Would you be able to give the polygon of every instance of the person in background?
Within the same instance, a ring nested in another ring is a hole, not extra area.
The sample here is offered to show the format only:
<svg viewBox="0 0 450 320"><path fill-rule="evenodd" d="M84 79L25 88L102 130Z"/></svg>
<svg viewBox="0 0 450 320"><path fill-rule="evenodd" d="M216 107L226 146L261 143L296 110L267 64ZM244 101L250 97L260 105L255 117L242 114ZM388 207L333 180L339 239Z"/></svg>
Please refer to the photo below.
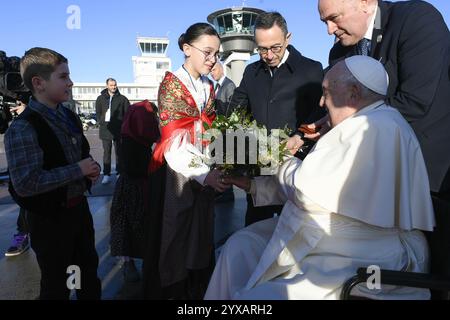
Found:
<svg viewBox="0 0 450 320"><path fill-rule="evenodd" d="M229 116L228 111L230 102L236 87L232 80L225 76L224 72L223 65L218 61L213 68L211 72L212 78L216 81L215 90L215 94L216 98L215 102L216 114L218 115ZM217 194L216 199L217 202L233 201L234 197L233 188L229 187L225 192Z"/></svg>
<svg viewBox="0 0 450 320"><path fill-rule="evenodd" d="M110 244L111 248L111 255L122 259L123 272L125 281L134 282L139 280L140 276L133 259L143 259L145 250L146 229L145 224L146 213L150 211L152 207L148 197L149 192L148 175L148 169L152 154L152 145L159 139L160 133L156 114L157 110L155 105L146 100L130 106L124 117L121 133L122 145L121 151L122 173L116 183L111 208L110 218L111 232Z"/></svg>
<svg viewBox="0 0 450 320"><path fill-rule="evenodd" d="M95 104L97 121L99 124L99 136L102 141L103 147L103 175L102 184L108 184L111 180L111 154L113 142L116 156L116 170L117 174L120 174L120 167L121 163L120 158L120 135L123 118L130 104L128 99L119 92L116 79L108 78L106 81L107 88L103 90L97 99Z"/></svg>
<svg viewBox="0 0 450 320"><path fill-rule="evenodd" d="M223 66L220 62L217 62L211 71L211 75L215 82L216 80L215 90L215 94L216 98L215 103L216 111L217 115L221 115L228 116L228 107L236 87L233 81L226 76L225 77Z"/></svg>
<svg viewBox="0 0 450 320"><path fill-rule="evenodd" d="M18 256L26 251L30 248L30 240L29 231L26 218L26 212L24 208L20 208L20 209L17 221L17 233L13 235L13 239L9 248L5 251L5 256L8 257ZM18 116L24 111L26 107L26 103L21 101L17 101L15 107L10 108L10 113L14 116Z"/></svg>

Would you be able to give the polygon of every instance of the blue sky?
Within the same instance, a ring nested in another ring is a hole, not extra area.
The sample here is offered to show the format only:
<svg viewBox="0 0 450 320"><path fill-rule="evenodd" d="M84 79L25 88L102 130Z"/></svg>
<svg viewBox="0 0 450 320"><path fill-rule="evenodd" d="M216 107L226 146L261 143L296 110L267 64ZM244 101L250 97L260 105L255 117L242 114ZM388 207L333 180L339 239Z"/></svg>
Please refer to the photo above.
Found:
<svg viewBox="0 0 450 320"><path fill-rule="evenodd" d="M242 5L242 1L232 0L130 0L126 1L110 0L8 0L2 2L2 17L0 21L0 50L6 51L8 55L22 56L27 49L36 46L48 47L60 52L68 58L73 80L77 82L102 82L110 76L115 77L119 82L133 82L131 57L138 54L135 36L168 36L171 41L169 52L175 70L181 65L183 57L177 45L178 36L192 23L204 21L211 12L228 7ZM325 26L319 19L316 0L246 0L246 6L255 7L265 10L276 10L283 14L293 35L291 43L305 55L326 65L328 53L334 39L327 34ZM77 5L81 11L81 28L73 30L67 28L66 23L70 15L66 12L69 5ZM448 26L450 24L450 0L429 0L443 15Z"/></svg>

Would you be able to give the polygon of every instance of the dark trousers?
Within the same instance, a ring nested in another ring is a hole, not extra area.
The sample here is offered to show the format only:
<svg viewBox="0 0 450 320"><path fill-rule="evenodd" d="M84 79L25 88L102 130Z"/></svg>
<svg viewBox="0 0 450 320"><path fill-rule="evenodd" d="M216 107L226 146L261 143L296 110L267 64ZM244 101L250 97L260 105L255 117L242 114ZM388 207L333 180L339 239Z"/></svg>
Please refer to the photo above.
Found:
<svg viewBox="0 0 450 320"><path fill-rule="evenodd" d="M19 215L17 221L17 232L20 233L24 234L29 233L29 231L26 214L26 210L22 208L20 208Z"/></svg>
<svg viewBox="0 0 450 320"><path fill-rule="evenodd" d="M111 161L112 147L114 141L115 156L116 158L116 169L117 173L120 173L120 151L121 145L120 140L102 140L104 153L103 156L103 171L104 175L110 175L111 173Z"/></svg>
<svg viewBox="0 0 450 320"><path fill-rule="evenodd" d="M430 235L429 239L431 250L432 261L431 266L432 273L436 273L450 277L450 193L436 193L432 192L433 207L434 209L436 224L434 231Z"/></svg>
<svg viewBox="0 0 450 320"><path fill-rule="evenodd" d="M259 221L271 218L277 213L277 214L281 213L282 207L284 206L278 205L259 207L254 207L253 205L253 201L251 195L247 194L247 210L245 218L245 226L249 226L249 225Z"/></svg>
<svg viewBox="0 0 450 320"><path fill-rule="evenodd" d="M432 196L434 212L435 213L436 225L433 232L425 232L430 248L431 264L431 273L439 275L446 278L450 277L450 193L432 193ZM441 300L442 299L448 300L448 292L431 290L431 295L433 300L437 299Z"/></svg>
<svg viewBox="0 0 450 320"><path fill-rule="evenodd" d="M27 211L27 218L30 229L31 245L36 255L41 272L40 300L69 300L70 292L67 285L70 274L67 273L69 266L79 266L81 288L75 291L79 300L95 300L101 298L101 282L97 276L98 256L95 247L95 238L92 218L87 201L84 197L81 202L73 208L65 209L54 216L44 216Z"/></svg>

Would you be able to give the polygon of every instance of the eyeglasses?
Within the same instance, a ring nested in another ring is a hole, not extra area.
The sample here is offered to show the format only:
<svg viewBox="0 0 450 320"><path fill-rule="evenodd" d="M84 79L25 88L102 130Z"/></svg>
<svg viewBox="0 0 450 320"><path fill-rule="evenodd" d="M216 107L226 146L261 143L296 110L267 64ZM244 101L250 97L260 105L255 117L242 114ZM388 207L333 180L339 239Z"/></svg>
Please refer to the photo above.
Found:
<svg viewBox="0 0 450 320"><path fill-rule="evenodd" d="M213 53L209 51L205 51L198 48L197 47L190 44L188 45L196 49L204 54L205 60L209 60L211 61L214 57L214 61L218 61L219 59L219 53Z"/></svg>
<svg viewBox="0 0 450 320"><path fill-rule="evenodd" d="M276 45L268 48L264 47L257 47L257 49L258 53L263 54L267 54L269 50L274 54L279 53L281 52L284 45Z"/></svg>

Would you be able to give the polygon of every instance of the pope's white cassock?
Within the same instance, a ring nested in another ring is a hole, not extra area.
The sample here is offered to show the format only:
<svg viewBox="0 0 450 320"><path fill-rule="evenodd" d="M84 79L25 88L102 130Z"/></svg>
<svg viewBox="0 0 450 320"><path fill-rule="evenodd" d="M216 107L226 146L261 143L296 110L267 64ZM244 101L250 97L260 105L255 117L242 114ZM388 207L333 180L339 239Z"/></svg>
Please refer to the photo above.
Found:
<svg viewBox="0 0 450 320"><path fill-rule="evenodd" d="M421 150L413 131L398 111L378 101L344 120L322 137L303 162L293 157L284 163L276 176L259 177L253 180L251 190L255 205L285 204L280 217L261 221L235 233L223 247L204 299L338 299L344 282L355 274L358 268L374 265L384 269L427 272L429 261L427 242L421 230L433 230L434 216L430 195L428 178ZM360 285L353 290L352 294L378 299L429 299L429 291L425 289L385 286L380 289L368 289L366 285Z"/></svg>

